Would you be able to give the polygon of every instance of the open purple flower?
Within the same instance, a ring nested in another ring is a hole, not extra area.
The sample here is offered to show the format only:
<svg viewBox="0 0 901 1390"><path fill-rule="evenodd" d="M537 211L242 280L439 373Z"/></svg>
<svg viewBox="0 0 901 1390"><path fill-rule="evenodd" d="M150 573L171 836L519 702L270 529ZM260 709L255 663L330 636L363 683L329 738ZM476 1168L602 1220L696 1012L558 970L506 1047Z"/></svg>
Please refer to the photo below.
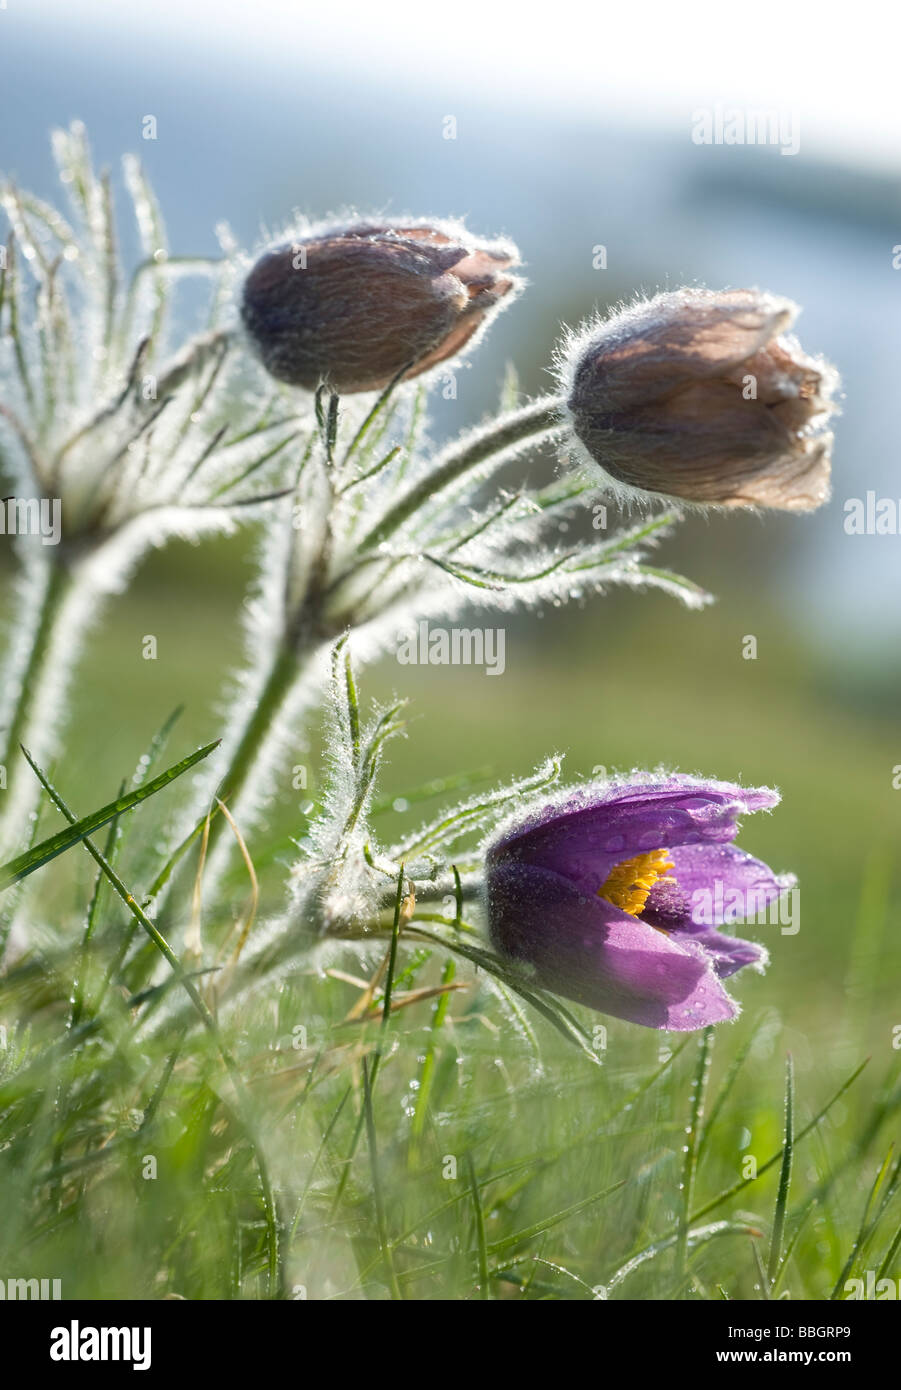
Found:
<svg viewBox="0 0 901 1390"><path fill-rule="evenodd" d="M498 953L532 968L537 984L599 1011L650 1027L687 1031L736 1017L739 1009L720 981L748 964L762 968L767 958L763 947L725 935L717 929L725 917L755 916L794 882L734 846L739 815L776 806L779 793L682 775L661 777L635 773L630 779L585 787L501 826L486 852L486 901L491 942ZM736 914L735 903L745 903L747 912Z"/></svg>

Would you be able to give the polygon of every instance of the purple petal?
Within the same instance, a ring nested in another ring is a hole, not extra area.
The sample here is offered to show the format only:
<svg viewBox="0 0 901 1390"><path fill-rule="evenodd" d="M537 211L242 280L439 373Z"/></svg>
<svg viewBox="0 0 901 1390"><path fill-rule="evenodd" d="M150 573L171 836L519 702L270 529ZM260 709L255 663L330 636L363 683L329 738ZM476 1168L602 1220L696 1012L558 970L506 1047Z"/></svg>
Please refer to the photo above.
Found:
<svg viewBox="0 0 901 1390"><path fill-rule="evenodd" d="M653 780L633 780L589 786L502 831L488 855L510 854L563 875L587 893L594 894L614 865L649 850L701 843L728 844L736 835L740 815L777 804L778 794L768 789L747 789L731 784L682 776Z"/></svg>
<svg viewBox="0 0 901 1390"><path fill-rule="evenodd" d="M693 926L699 930L731 921L753 919L794 883L790 877L776 875L766 864L732 845L709 844L679 845L670 850L674 865L673 876L690 901L689 920L684 924L689 931Z"/></svg>
<svg viewBox="0 0 901 1390"><path fill-rule="evenodd" d="M675 938L684 946L690 942L702 949L712 964L718 978L726 978L748 964L761 968L768 963L768 953L765 948L755 943L725 935L715 927L705 928L692 927L687 931L675 934Z"/></svg>
<svg viewBox="0 0 901 1390"><path fill-rule="evenodd" d="M707 909L712 902L720 906L729 900L723 893L707 886L695 891L702 895L693 899L686 889L686 883L693 888L696 882L709 884L711 880L704 880L705 863L725 854L746 862L739 867L756 886L758 878L752 876L751 865L759 868L778 894L779 887L767 867L732 847L710 846L689 846L678 853L698 859L694 875L686 870L685 882L675 877L663 877L652 888L641 916L644 923L675 934L680 945L687 946L690 942L704 950L710 958L718 977L723 978L734 973L745 965L764 966L768 960L768 954L764 948L751 942L727 936L717 930L718 923ZM693 906L697 911L698 920L693 921L691 915ZM711 862L710 869L718 867Z"/></svg>
<svg viewBox="0 0 901 1390"><path fill-rule="evenodd" d="M690 1030L734 1018L738 1009L717 979L706 953L688 933L683 943L624 913L594 893L587 897L559 873L507 859L490 867L487 881L488 913L492 943L499 952L533 968L537 984L600 1012L658 1029Z"/></svg>

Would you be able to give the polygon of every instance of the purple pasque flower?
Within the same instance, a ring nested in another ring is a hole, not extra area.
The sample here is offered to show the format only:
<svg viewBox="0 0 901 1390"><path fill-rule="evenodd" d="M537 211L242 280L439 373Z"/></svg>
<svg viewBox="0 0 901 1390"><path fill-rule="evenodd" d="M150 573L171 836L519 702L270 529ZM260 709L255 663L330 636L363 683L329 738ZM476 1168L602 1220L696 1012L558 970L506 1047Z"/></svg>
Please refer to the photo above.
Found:
<svg viewBox="0 0 901 1390"><path fill-rule="evenodd" d="M740 815L776 806L779 793L683 775L657 776L640 774L567 792L531 813L509 819L492 838L486 852L486 902L490 939L497 953L532 969L537 984L598 1011L650 1027L687 1031L736 1017L739 1010L721 981L749 963L762 969L768 956L761 946L725 935L717 927L727 917L734 921L736 903L747 904L746 916L754 916L795 882L734 846Z"/></svg>

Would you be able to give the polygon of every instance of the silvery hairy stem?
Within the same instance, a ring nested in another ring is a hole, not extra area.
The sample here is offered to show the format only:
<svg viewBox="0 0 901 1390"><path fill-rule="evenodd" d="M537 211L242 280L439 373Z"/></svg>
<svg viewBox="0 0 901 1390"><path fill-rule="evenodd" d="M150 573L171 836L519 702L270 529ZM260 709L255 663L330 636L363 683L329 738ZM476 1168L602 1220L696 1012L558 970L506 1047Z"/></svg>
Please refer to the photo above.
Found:
<svg viewBox="0 0 901 1390"><path fill-rule="evenodd" d="M21 847L27 839L28 817L33 811L39 789L21 753L20 744L26 745L38 761L44 763L52 752L57 719L88 616L76 575L57 551L52 557L30 560L20 580L20 604L10 637L10 651L5 677L5 706L0 717L0 765L5 771L5 789L0 795L0 856Z"/></svg>
<svg viewBox="0 0 901 1390"><path fill-rule="evenodd" d="M354 613L345 609L334 615L329 609L329 598L339 587L344 574L330 574L329 527L310 573L306 589L285 630L221 780L219 795L227 798L232 813L242 825L241 805L268 776L273 729L292 705L299 702L299 687L307 683L330 642L354 624ZM435 468L397 500L380 520L355 546L351 568L368 557L414 519L420 509L488 460L501 459L526 441L540 443L559 431L559 399L546 396L493 421L460 444L439 455ZM214 882L229 850L218 849L228 826L220 817L210 825L210 877Z"/></svg>

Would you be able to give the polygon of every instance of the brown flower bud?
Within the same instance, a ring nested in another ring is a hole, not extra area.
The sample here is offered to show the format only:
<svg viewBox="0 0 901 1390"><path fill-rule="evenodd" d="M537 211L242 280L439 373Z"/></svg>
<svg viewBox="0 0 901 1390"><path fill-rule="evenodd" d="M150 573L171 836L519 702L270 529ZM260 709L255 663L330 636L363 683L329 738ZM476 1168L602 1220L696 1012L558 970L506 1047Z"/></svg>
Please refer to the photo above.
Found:
<svg viewBox="0 0 901 1390"><path fill-rule="evenodd" d="M757 290L712 291L689 288L661 294L626 309L571 339L561 358L564 389L574 431L590 456L623 491L656 494L700 504L812 510L828 499L832 435L823 428L833 411L838 375L825 361L807 356L794 338L783 336L799 312L792 302Z"/></svg>
<svg viewBox="0 0 901 1390"><path fill-rule="evenodd" d="M266 369L279 380L314 391L323 382L342 394L383 389L407 366L406 377L416 376L462 350L505 302L511 302L522 283L508 271L520 261L515 245L506 241L478 242L458 223L443 222L435 225L352 225L330 228L265 252L256 263L244 283L242 320Z"/></svg>

